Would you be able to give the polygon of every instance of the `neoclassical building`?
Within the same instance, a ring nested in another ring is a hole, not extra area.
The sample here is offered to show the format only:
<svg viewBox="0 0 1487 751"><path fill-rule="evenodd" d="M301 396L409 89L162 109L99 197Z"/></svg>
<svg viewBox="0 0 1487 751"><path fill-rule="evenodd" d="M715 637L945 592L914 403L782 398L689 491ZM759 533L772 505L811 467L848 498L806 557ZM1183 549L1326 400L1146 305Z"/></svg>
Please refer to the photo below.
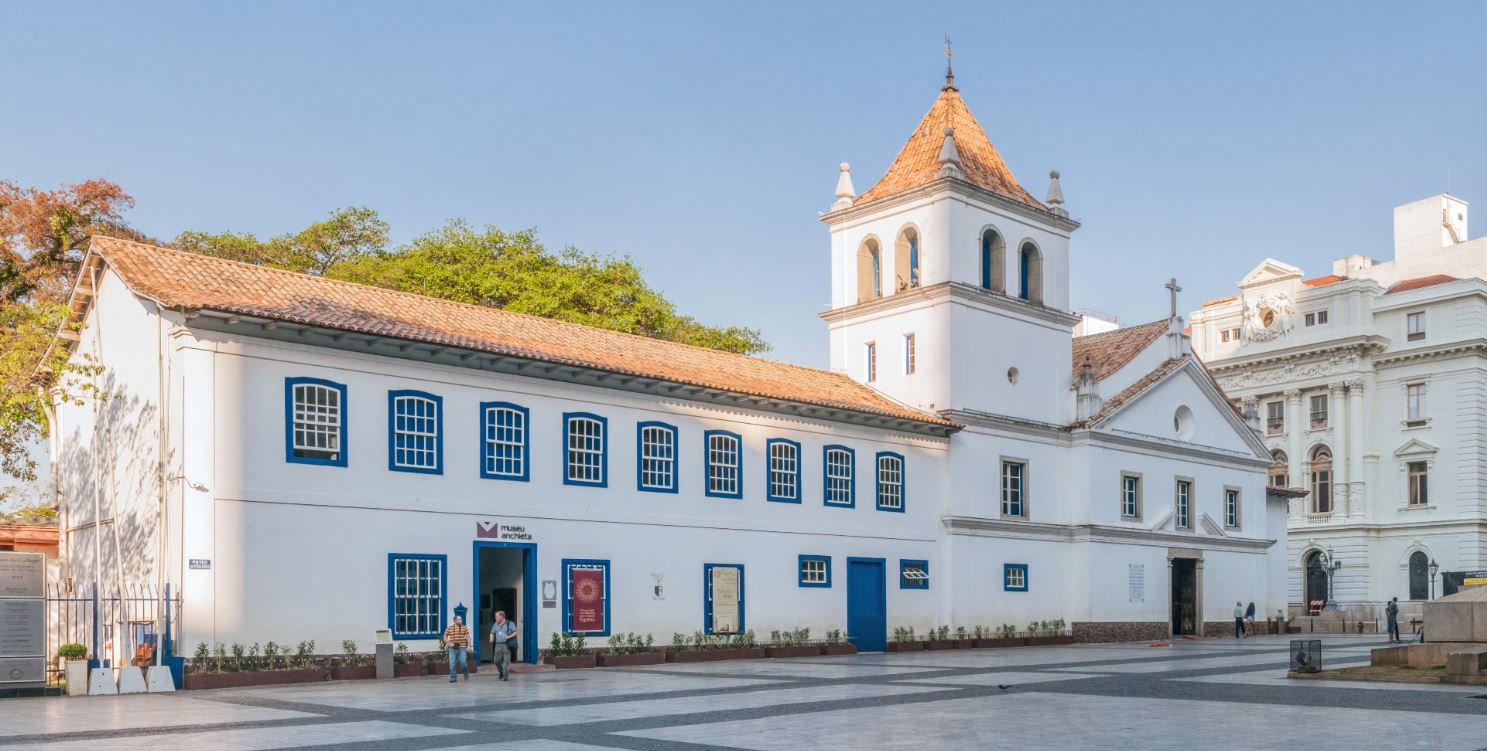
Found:
<svg viewBox="0 0 1487 751"><path fill-rule="evenodd" d="M1353 255L1335 260L1329 274L1307 278L1298 267L1268 258L1239 282L1239 294L1207 302L1191 316L1192 345L1227 392L1258 418L1273 459L1272 485L1303 487L1309 494L1292 502L1289 512L1289 599L1298 606L1328 600L1365 607L1391 599L1423 600L1487 565L1487 310L1487 239L1467 240L1468 203L1449 195L1438 195L1395 208L1392 260ZM1338 564L1329 584L1328 561ZM1432 562L1443 575L1432 580Z"/></svg>
<svg viewBox="0 0 1487 751"><path fill-rule="evenodd" d="M1266 448L1193 355L1179 317L1076 339L1068 299L1072 221L1056 185L1041 202L1017 182L949 80L884 177L859 196L844 165L826 224L831 262L830 370L814 369L105 238L94 239L74 299L74 356L95 358L110 401L57 405L53 446L69 576L80 582L129 578L179 586L183 642L364 641L377 629L426 649L458 606L483 630L501 608L522 626L524 660L551 634L674 633L844 629L862 649L882 649L892 628L1068 622L1079 639L1145 638L1226 628L1234 600L1284 606L1284 513L1265 490Z"/></svg>

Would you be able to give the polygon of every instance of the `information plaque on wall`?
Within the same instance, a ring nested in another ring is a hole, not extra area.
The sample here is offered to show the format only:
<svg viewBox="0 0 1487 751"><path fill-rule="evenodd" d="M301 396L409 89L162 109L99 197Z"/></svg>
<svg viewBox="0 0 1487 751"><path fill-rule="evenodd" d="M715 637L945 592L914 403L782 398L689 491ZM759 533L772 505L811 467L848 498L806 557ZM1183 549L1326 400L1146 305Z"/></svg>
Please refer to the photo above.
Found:
<svg viewBox="0 0 1487 751"><path fill-rule="evenodd" d="M0 687L19 688L45 685L45 557L39 553L0 552Z"/></svg>
<svg viewBox="0 0 1487 751"><path fill-rule="evenodd" d="M1140 603L1145 601L1144 564L1128 564L1128 601L1132 603Z"/></svg>

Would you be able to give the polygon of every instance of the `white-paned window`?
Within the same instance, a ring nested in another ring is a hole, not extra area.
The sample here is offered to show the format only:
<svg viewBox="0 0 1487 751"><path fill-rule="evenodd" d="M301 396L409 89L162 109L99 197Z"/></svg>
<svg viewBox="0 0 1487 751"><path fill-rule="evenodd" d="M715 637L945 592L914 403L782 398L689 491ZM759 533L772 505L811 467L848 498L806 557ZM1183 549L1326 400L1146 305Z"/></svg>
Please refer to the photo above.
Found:
<svg viewBox="0 0 1487 751"><path fill-rule="evenodd" d="M800 448L798 443L781 439L775 439L768 442L769 467L768 474L768 499L772 501L798 502L800 498L799 491L800 463Z"/></svg>
<svg viewBox="0 0 1487 751"><path fill-rule="evenodd" d="M1121 479L1121 514L1123 518L1132 519L1139 519L1141 515L1141 476L1132 474L1122 474Z"/></svg>
<svg viewBox="0 0 1487 751"><path fill-rule="evenodd" d="M1407 313L1407 341L1416 341L1423 340L1426 335L1425 311Z"/></svg>
<svg viewBox="0 0 1487 751"><path fill-rule="evenodd" d="M1175 491L1175 507L1176 527L1184 529L1192 528L1192 500L1191 496L1192 486L1191 481L1183 480L1177 480Z"/></svg>
<svg viewBox="0 0 1487 751"><path fill-rule="evenodd" d="M799 574L798 583L802 586L826 587L830 585L830 578L829 573L830 561L829 557L821 556L801 556L799 560Z"/></svg>
<svg viewBox="0 0 1487 751"><path fill-rule="evenodd" d="M877 505L879 509L899 511L904 510L904 459L896 454L884 452L877 455Z"/></svg>
<svg viewBox="0 0 1487 751"><path fill-rule="evenodd" d="M824 451L825 475L825 503L829 505L851 506L855 504L854 471L854 452L849 448L827 446Z"/></svg>
<svg viewBox="0 0 1487 751"><path fill-rule="evenodd" d="M1423 382L1416 384L1410 384L1406 386L1407 411L1407 421L1412 423L1423 422L1426 418L1426 386Z"/></svg>
<svg viewBox="0 0 1487 751"><path fill-rule="evenodd" d="M1325 428L1328 423L1328 396L1325 394L1318 394L1310 397L1310 426L1314 429Z"/></svg>
<svg viewBox="0 0 1487 751"><path fill-rule="evenodd" d="M437 638L442 635L445 586L445 557L441 555L406 555L394 554L389 557L390 568L391 629L396 638Z"/></svg>
<svg viewBox="0 0 1487 751"><path fill-rule="evenodd" d="M607 420L595 415L579 413L565 415L566 451L565 484L604 486L607 482L607 447L606 438Z"/></svg>
<svg viewBox="0 0 1487 751"><path fill-rule="evenodd" d="M1231 488L1225 488L1225 526L1232 528L1238 528L1240 523L1240 494L1239 490Z"/></svg>
<svg viewBox="0 0 1487 751"><path fill-rule="evenodd" d="M707 484L706 495L711 496L737 498L742 496L741 477L741 440L738 435L722 431L706 431L705 442L707 454Z"/></svg>
<svg viewBox="0 0 1487 751"><path fill-rule="evenodd" d="M1008 461L1003 461L1001 475L1001 515L1005 517L1026 517L1025 480L1026 466L1024 462Z"/></svg>
<svg viewBox="0 0 1487 751"><path fill-rule="evenodd" d="M1278 401L1273 401L1266 404L1267 415L1266 424L1266 433L1272 435L1279 434L1284 432L1284 402Z"/></svg>
<svg viewBox="0 0 1487 751"><path fill-rule="evenodd" d="M482 453L482 476L489 478L525 480L529 478L528 439L528 411L519 405L500 403L487 403L482 405L482 433L484 441Z"/></svg>
<svg viewBox="0 0 1487 751"><path fill-rule="evenodd" d="M640 423L638 436L640 449L638 486L641 490L673 492L677 490L676 454L677 444L677 432L675 427L661 423Z"/></svg>
<svg viewBox="0 0 1487 751"><path fill-rule="evenodd" d="M1408 506L1425 506L1429 504L1428 481L1428 466L1426 461L1412 461L1407 464L1408 490Z"/></svg>
<svg viewBox="0 0 1487 751"><path fill-rule="evenodd" d="M438 397L417 392L395 392L390 392L391 408L391 468L397 470L437 472L441 469L440 444L441 401Z"/></svg>
<svg viewBox="0 0 1487 751"><path fill-rule="evenodd" d="M345 430L344 411L345 386L315 379L288 379L291 420L288 459L295 462L333 464L345 466L346 459L344 451Z"/></svg>

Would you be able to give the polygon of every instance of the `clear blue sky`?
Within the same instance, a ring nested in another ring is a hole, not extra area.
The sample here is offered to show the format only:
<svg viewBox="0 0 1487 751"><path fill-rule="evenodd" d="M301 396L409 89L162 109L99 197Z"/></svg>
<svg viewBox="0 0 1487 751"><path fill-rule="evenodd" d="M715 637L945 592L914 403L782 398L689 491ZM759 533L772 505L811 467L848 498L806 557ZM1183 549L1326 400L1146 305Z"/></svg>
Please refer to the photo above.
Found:
<svg viewBox="0 0 1487 751"><path fill-rule="evenodd" d="M1330 258L1354 252L1389 255L1392 206L1443 191L1449 168L1453 193L1487 204L1487 105L1481 90L1487 50L1470 36L1487 27L1485 3L816 3L372 3L368 2L120 3L9 3L0 8L5 115L0 121L0 178L46 186L98 176L118 181L139 200L129 219L143 231L166 239L187 228L273 234L301 227L339 206L364 204L383 212L401 241L458 216L507 228L537 227L546 244L631 255L682 310L710 323L759 326L780 359L826 365L825 326L816 316L829 298L827 232L815 219L832 199L837 162L851 161L859 192L878 178L935 96L942 76L941 35L951 33L962 93L1021 182L1041 197L1049 168L1061 169L1070 212L1085 225L1073 236L1072 301L1136 323L1166 314L1165 278L1181 279L1184 309L1232 291L1234 281L1268 255L1326 274Z"/></svg>

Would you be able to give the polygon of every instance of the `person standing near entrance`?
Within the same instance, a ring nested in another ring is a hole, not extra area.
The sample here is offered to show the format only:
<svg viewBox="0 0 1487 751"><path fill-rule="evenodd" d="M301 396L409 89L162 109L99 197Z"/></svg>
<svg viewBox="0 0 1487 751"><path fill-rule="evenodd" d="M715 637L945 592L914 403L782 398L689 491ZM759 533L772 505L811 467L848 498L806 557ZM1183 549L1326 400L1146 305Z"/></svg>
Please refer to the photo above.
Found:
<svg viewBox="0 0 1487 751"><path fill-rule="evenodd" d="M448 651L450 675L450 682L456 682L456 669L462 670L466 681L469 677L469 666L467 660L467 652L471 642L470 632L459 615L455 615L451 624L447 627L443 638Z"/></svg>
<svg viewBox="0 0 1487 751"><path fill-rule="evenodd" d="M1399 608L1397 595L1387 604L1385 609L1387 628L1390 643L1399 643L1402 641L1400 637L1398 621Z"/></svg>
<svg viewBox="0 0 1487 751"><path fill-rule="evenodd" d="M1248 605L1245 611L1245 618L1244 631L1246 637L1253 633L1255 620L1257 609L1255 603L1251 601Z"/></svg>
<svg viewBox="0 0 1487 751"><path fill-rule="evenodd" d="M1244 619L1245 613L1242 601L1236 601L1236 606L1233 612L1235 624L1235 638L1240 640L1244 635Z"/></svg>
<svg viewBox="0 0 1487 751"><path fill-rule="evenodd" d="M493 658L496 664L500 680L507 681L512 657L510 649L511 639L516 636L518 632L515 624L506 619L504 611L497 610L494 615L494 622L491 632L491 641L494 648Z"/></svg>

